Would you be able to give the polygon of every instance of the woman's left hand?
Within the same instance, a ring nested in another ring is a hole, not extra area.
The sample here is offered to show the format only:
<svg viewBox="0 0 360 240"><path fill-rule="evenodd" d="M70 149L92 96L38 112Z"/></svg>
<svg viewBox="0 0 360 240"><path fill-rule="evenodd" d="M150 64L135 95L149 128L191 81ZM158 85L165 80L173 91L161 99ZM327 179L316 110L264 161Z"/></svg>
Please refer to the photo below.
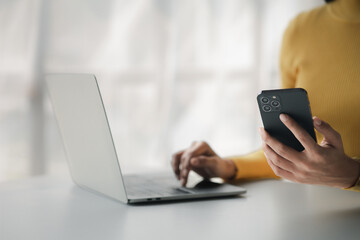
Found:
<svg viewBox="0 0 360 240"><path fill-rule="evenodd" d="M316 117L313 118L315 129L325 137L319 146L307 132L296 123L292 118L285 114L281 114L280 119L305 148L301 153L285 145L269 135L263 128L260 128L260 132L263 142L263 149L268 162L275 174L280 177L296 182L302 183L326 185L336 187L347 188L353 186L358 178L360 173L360 163L347 156L344 152L342 141L340 134L333 129L329 124Z"/></svg>

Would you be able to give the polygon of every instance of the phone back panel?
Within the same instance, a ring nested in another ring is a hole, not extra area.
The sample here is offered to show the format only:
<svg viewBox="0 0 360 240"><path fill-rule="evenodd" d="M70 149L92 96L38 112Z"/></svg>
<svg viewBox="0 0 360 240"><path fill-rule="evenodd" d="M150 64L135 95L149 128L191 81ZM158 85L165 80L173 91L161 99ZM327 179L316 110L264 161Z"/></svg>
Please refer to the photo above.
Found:
<svg viewBox="0 0 360 240"><path fill-rule="evenodd" d="M298 124L308 132L312 138L316 141L309 101L305 90L300 88L293 88L291 89L265 90L260 93L257 97L260 112L264 127L269 134L288 146L293 148L298 151L302 151L305 149L292 133L281 121L278 116L282 113L285 113L295 120Z"/></svg>

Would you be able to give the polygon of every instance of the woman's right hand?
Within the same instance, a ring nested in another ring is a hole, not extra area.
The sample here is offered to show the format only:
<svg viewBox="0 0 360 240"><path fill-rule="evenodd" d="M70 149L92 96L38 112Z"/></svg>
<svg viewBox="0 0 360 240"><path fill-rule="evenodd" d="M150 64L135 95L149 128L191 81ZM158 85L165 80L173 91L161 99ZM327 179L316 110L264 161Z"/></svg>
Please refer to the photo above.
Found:
<svg viewBox="0 0 360 240"><path fill-rule="evenodd" d="M207 143L202 141L200 142L195 142L188 148L182 151L173 154L171 164L174 172L177 177L181 182L182 186L186 186L187 181L190 170L192 170L201 176L207 179L214 177L219 177L225 180L232 179L235 175L237 170L235 165L233 161L229 159L223 159L218 156L211 148Z"/></svg>

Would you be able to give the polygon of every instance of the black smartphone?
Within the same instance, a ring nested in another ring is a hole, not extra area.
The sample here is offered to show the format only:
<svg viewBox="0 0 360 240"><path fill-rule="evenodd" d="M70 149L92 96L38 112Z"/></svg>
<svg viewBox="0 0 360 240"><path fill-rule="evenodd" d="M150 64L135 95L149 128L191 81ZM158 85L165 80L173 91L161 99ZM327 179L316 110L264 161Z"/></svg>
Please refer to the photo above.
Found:
<svg viewBox="0 0 360 240"><path fill-rule="evenodd" d="M312 138L316 141L311 111L307 93L303 88L293 88L289 89L264 90L257 96L257 100L261 116L265 130L272 136L286 145L291 147L300 152L305 149L292 133L281 121L279 118L280 113L285 113L295 120L301 127L307 131Z"/></svg>

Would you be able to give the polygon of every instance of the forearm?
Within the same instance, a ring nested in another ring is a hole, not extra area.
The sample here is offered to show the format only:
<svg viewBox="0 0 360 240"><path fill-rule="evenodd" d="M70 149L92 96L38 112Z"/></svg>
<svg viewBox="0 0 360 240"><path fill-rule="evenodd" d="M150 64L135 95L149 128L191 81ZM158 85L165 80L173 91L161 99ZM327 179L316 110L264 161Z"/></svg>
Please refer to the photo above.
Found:
<svg viewBox="0 0 360 240"><path fill-rule="evenodd" d="M262 150L259 150L246 155L240 156L229 157L234 163L237 169L237 171L234 179L246 179L250 178L253 179L258 178L256 179L263 178L279 178L274 173L270 167L267 162L264 154Z"/></svg>

